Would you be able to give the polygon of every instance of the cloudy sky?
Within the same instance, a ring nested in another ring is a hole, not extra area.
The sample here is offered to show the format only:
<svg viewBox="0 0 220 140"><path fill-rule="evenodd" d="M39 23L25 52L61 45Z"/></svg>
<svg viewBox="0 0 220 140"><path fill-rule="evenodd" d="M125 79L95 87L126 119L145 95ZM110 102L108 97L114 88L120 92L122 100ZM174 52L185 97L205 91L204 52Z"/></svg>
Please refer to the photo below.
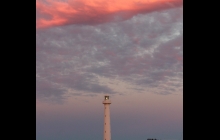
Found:
<svg viewBox="0 0 220 140"><path fill-rule="evenodd" d="M148 138L167 139L179 140L183 138L183 40L183 11L182 0L74 0L36 0L36 130L37 140L103 140L103 118L104 108L102 103L104 94L109 94L112 102L110 106L111 114L111 122L112 140L145 140Z"/></svg>

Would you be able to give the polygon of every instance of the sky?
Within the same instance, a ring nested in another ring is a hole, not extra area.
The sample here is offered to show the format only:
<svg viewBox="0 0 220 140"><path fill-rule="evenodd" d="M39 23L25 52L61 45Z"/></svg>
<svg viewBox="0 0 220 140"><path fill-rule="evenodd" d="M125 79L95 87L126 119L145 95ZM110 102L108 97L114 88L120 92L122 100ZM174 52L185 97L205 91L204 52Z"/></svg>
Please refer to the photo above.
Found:
<svg viewBox="0 0 220 140"><path fill-rule="evenodd" d="M106 94L110 95L111 104L110 109L112 140L145 140L148 138L155 138L163 140L183 140L183 132L183 4L182 0L69 0L36 0L36 140L103 140L104 105L102 103Z"/></svg>

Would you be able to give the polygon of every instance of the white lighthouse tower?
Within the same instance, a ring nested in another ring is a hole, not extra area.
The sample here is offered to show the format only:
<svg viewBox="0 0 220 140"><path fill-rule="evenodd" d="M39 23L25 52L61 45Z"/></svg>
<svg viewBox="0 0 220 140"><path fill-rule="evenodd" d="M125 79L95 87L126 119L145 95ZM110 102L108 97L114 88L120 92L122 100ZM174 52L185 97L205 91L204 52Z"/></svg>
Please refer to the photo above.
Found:
<svg viewBox="0 0 220 140"><path fill-rule="evenodd" d="M110 106L111 102L108 95L106 95L105 94L103 103L104 105L104 139L102 140L111 140L111 134L110 119Z"/></svg>

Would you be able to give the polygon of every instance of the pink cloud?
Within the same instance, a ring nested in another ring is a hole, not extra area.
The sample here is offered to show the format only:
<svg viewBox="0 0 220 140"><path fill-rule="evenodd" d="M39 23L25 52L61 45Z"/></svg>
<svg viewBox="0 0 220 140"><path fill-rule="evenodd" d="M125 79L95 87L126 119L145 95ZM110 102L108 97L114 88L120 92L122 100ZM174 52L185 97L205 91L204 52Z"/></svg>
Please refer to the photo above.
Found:
<svg viewBox="0 0 220 140"><path fill-rule="evenodd" d="M37 15L36 28L44 28L48 27L65 25L70 24L96 24L120 20L125 20L130 18L136 14L141 13L145 13L165 9L181 6L184 0L108 0L110 1L102 0L69 0L65 1L49 0L45 0L46 3L41 0L37 0L36 3Z"/></svg>

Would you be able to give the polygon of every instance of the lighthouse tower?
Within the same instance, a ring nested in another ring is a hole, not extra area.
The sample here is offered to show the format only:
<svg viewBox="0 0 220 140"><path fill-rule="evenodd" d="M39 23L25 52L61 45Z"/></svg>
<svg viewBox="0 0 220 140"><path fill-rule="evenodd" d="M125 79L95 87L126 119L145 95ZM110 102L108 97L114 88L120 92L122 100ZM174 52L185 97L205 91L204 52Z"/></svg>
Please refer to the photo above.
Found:
<svg viewBox="0 0 220 140"><path fill-rule="evenodd" d="M104 139L102 140L111 140L111 134L110 119L110 106L111 102L108 95L106 95L105 94L103 103L104 105Z"/></svg>

